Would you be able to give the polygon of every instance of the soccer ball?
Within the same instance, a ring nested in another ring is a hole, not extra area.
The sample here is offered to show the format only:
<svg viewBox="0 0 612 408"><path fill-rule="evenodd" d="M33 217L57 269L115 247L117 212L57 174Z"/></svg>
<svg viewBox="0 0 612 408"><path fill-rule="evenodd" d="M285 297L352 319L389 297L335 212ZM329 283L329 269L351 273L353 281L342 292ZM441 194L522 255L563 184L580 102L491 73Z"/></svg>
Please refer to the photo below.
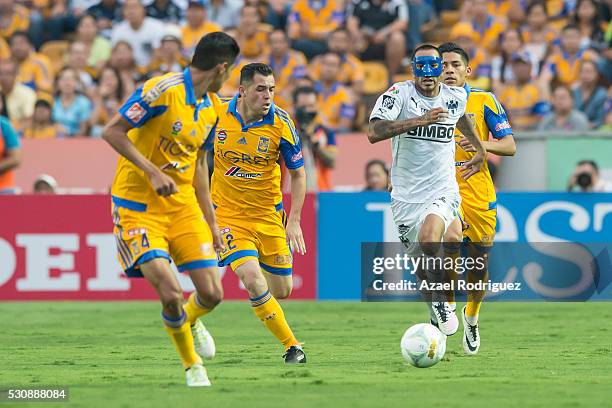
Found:
<svg viewBox="0 0 612 408"><path fill-rule="evenodd" d="M446 348L446 337L439 329L432 325L427 323L422 323L411 326L404 334L401 340L401 352L406 361L412 365L419 368L424 368L432 366L439 362L443 358Z"/></svg>

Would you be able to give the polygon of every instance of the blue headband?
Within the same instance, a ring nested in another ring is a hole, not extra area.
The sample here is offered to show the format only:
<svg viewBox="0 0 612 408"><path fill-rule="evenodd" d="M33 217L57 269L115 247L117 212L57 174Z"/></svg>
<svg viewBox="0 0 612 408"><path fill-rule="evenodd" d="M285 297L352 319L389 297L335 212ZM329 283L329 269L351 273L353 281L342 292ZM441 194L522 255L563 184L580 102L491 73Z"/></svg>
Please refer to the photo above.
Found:
<svg viewBox="0 0 612 408"><path fill-rule="evenodd" d="M439 77L442 73L442 60L440 57L424 56L419 56L414 58L412 63L414 76L417 77ZM417 64L422 66L422 68L417 68Z"/></svg>

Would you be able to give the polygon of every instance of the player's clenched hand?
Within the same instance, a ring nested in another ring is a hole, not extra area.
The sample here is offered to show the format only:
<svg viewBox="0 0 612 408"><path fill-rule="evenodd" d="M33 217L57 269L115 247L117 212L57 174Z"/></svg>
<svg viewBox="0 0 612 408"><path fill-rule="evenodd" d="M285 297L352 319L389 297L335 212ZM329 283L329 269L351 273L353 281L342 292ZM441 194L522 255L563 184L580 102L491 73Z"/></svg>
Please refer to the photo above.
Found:
<svg viewBox="0 0 612 408"><path fill-rule="evenodd" d="M470 143L468 139L462 136L461 137L458 144L465 152L476 152L476 150L474 146Z"/></svg>
<svg viewBox="0 0 612 408"><path fill-rule="evenodd" d="M223 252L225 249L225 245L223 240L222 235L218 227L215 226L215 228L211 228L211 230L213 237L213 246L215 251L219 253L219 252Z"/></svg>
<svg viewBox="0 0 612 408"><path fill-rule="evenodd" d="M292 250L296 250L299 254L303 255L306 253L306 249L302 232L299 222L295 222L290 220L286 226L286 230L287 238L292 249Z"/></svg>
<svg viewBox="0 0 612 408"><path fill-rule="evenodd" d="M433 108L420 117L423 123L423 125L427 125L446 120L448 117L448 111L442 108Z"/></svg>
<svg viewBox="0 0 612 408"><path fill-rule="evenodd" d="M150 174L149 178L154 190L161 196L169 196L178 192L176 184L172 178L164 173L160 169Z"/></svg>
<svg viewBox="0 0 612 408"><path fill-rule="evenodd" d="M460 171L461 177L465 180L469 179L470 177L479 172L483 164L486 156L482 153L477 152L472 159L464 163L461 167Z"/></svg>

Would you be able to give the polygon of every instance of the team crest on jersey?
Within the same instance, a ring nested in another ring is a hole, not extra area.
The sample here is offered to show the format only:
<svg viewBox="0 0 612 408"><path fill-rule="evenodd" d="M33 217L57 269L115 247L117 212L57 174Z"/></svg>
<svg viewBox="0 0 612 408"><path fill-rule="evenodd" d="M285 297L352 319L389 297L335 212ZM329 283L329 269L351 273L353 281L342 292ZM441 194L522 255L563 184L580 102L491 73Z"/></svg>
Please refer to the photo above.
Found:
<svg viewBox="0 0 612 408"><path fill-rule="evenodd" d="M389 110L393 108L395 103L395 98L392 97L387 95L383 95L382 103L382 107Z"/></svg>
<svg viewBox="0 0 612 408"><path fill-rule="evenodd" d="M172 135L176 135L175 136L182 130L183 126L182 122L178 119L173 123L172 128Z"/></svg>
<svg viewBox="0 0 612 408"><path fill-rule="evenodd" d="M217 132L217 136L218 144L224 144L227 138L227 133L225 130L221 129Z"/></svg>
<svg viewBox="0 0 612 408"><path fill-rule="evenodd" d="M450 100L446 102L446 106L449 111L453 114L455 114L458 108L459 103L455 100Z"/></svg>
<svg viewBox="0 0 612 408"><path fill-rule="evenodd" d="M257 151L261 153L267 153L268 151L270 142L270 138L261 136L259 139L258 144Z"/></svg>

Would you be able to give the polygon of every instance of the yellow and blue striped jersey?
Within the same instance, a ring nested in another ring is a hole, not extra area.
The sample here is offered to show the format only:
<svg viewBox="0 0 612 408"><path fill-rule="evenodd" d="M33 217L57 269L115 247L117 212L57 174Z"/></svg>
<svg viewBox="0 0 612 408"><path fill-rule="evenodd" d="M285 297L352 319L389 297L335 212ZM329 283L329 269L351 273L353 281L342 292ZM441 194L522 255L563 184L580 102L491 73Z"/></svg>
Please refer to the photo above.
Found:
<svg viewBox="0 0 612 408"><path fill-rule="evenodd" d="M224 217L262 218L274 213L282 207L281 180L281 172L278 160L281 155L288 169L296 169L303 166L303 161L299 138L292 119L284 110L272 105L267 115L257 122L246 124L237 110L238 94L233 99L222 104L216 129L208 137L205 148L214 151L214 171L212 179L212 200L216 207L217 215Z"/></svg>
<svg viewBox="0 0 612 408"><path fill-rule="evenodd" d="M120 156L112 190L113 200L117 205L141 211L174 209L187 204L197 204L193 183L198 152L217 121L217 115L221 102L214 93L209 93L199 100L195 96L189 67L180 73L171 73L150 79L141 87L137 89L118 111L133 127L127 134L140 153L174 179L179 192L169 197L160 197L155 193L145 173L124 157Z"/></svg>
<svg viewBox="0 0 612 408"><path fill-rule="evenodd" d="M466 115L473 120L474 126L480 139L484 141L489 140L489 133L498 140L513 133L504 109L492 93L473 88L466 84L464 88L468 91L468 99L466 109ZM457 143L455 159L456 163L456 175L463 204L476 209L488 210L496 208L496 193L486 161L481 170L466 181L460 175L460 166L473 157L474 153L464 151ZM456 128L455 133L456 143L462 134Z"/></svg>

